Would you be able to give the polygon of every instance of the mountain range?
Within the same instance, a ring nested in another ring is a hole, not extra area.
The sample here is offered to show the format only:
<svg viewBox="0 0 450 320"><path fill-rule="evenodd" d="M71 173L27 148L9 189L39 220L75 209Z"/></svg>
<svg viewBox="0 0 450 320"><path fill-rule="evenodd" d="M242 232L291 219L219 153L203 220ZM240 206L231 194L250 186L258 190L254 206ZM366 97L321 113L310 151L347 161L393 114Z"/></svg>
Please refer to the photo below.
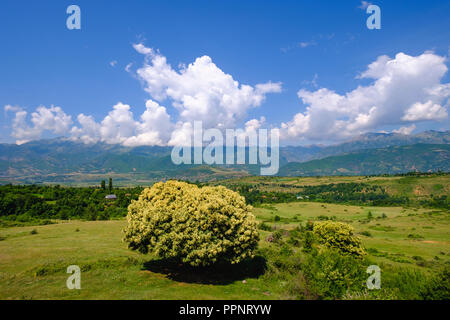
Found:
<svg viewBox="0 0 450 320"><path fill-rule="evenodd" d="M259 173L259 166L255 165L210 166L204 165L176 165L172 163L170 156L172 148L155 146L127 147L102 143L92 144L85 144L64 138L58 138L28 142L22 145L8 144L0 144L0 183L28 183L97 184L99 180L112 175L119 184L143 184L154 181L171 178L197 180L211 180ZM280 169L278 174L283 176L336 175L364 175L389 173L402 173L412 171L449 171L450 155L450 131L426 131L415 135L405 135L397 133L368 133L346 142L328 146L315 145L307 146L288 146L280 148Z"/></svg>

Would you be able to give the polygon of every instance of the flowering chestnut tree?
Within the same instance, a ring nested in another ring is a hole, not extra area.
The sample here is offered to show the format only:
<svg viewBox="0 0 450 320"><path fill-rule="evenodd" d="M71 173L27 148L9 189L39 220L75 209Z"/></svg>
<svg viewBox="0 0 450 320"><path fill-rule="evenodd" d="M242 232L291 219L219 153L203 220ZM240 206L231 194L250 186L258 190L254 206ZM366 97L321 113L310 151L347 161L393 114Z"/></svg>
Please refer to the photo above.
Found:
<svg viewBox="0 0 450 320"><path fill-rule="evenodd" d="M155 184L150 188L144 189L138 199L129 205L124 239L130 249L137 250L142 253L153 253L162 258L174 258L183 263L195 266L206 266L219 261L225 261L235 264L248 257L253 257L259 238L256 220L251 212L252 207L246 204L244 198L237 193L222 186L200 188L195 185L172 180L164 183L160 182Z"/></svg>

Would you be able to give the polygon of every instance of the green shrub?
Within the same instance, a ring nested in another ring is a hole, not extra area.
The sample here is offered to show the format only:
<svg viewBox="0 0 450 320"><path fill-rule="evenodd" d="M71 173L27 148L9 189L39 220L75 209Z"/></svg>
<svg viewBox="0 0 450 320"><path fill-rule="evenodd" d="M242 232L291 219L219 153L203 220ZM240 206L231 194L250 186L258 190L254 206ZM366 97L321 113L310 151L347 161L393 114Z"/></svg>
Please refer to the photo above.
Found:
<svg viewBox="0 0 450 320"><path fill-rule="evenodd" d="M385 270L382 267L382 280L381 287L394 290L396 295L396 299L416 300L422 298L421 295L425 288L426 284L428 280L426 274L418 270L405 268L394 268L389 270Z"/></svg>
<svg viewBox="0 0 450 320"><path fill-rule="evenodd" d="M279 243L282 239L282 232L279 230L275 230L277 231L273 232L272 237L273 235L273 242L275 243Z"/></svg>
<svg viewBox="0 0 450 320"><path fill-rule="evenodd" d="M34 229L29 233L32 235L38 234L38 231L35 229Z"/></svg>
<svg viewBox="0 0 450 320"><path fill-rule="evenodd" d="M128 224L125 230L124 241L128 243L129 248L144 253L151 252L162 258L171 258L193 266L205 266L221 261L237 263L248 257L253 257L259 238L255 217L251 213L252 207L247 205L244 198L237 193L222 186L200 188L195 185L176 181L155 183L151 188L144 189L138 199L129 205L127 218Z"/></svg>
<svg viewBox="0 0 450 320"><path fill-rule="evenodd" d="M343 255L336 250L328 249L320 252L316 255L308 255L306 259L302 264L302 269L307 280L310 291L314 292L319 298L332 299L336 299L341 298L346 292L358 292L364 289L367 276L365 272L366 268L361 259L357 259L352 256Z"/></svg>
<svg viewBox="0 0 450 320"><path fill-rule="evenodd" d="M300 242L298 238L291 236L290 237L288 241L288 243L292 245L293 246L298 247L300 244Z"/></svg>
<svg viewBox="0 0 450 320"><path fill-rule="evenodd" d="M261 230L267 231L271 231L272 229L273 228L269 225L263 222L259 224L258 227Z"/></svg>
<svg viewBox="0 0 450 320"><path fill-rule="evenodd" d="M447 266L436 275L430 279L424 286L421 292L421 297L425 300L450 300L450 267Z"/></svg>
<svg viewBox="0 0 450 320"><path fill-rule="evenodd" d="M291 256L293 253L293 251L289 245L285 244L283 244L280 249L280 254L284 256Z"/></svg>
<svg viewBox="0 0 450 320"><path fill-rule="evenodd" d="M362 235L369 237L372 237L372 234L368 231L362 231L361 234Z"/></svg>
<svg viewBox="0 0 450 320"><path fill-rule="evenodd" d="M382 287L395 293L395 297L392 299L421 300L450 300L450 268L447 266L434 275L430 275L419 270L403 268L392 268L382 273Z"/></svg>
<svg viewBox="0 0 450 320"><path fill-rule="evenodd" d="M299 224L299 230L300 232L311 231L313 230L314 223L311 221L309 221L304 224L306 225Z"/></svg>
<svg viewBox="0 0 450 320"><path fill-rule="evenodd" d="M301 249L305 252L310 252L312 249L312 245L314 241L314 237L313 232L309 231L306 231L304 235L303 241L302 243L303 249Z"/></svg>
<svg viewBox="0 0 450 320"><path fill-rule="evenodd" d="M319 242L331 248L335 248L344 254L349 254L355 256L360 257L366 254L362 246L361 241L359 238L353 235L353 227L348 224L340 222L327 221L325 222L319 222L314 224L313 232Z"/></svg>

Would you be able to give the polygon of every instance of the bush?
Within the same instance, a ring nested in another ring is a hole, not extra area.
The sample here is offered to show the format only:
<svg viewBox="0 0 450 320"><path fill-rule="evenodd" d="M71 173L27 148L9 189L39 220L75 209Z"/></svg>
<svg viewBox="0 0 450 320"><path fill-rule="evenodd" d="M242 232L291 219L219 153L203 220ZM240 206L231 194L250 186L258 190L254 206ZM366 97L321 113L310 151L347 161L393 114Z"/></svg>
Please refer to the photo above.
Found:
<svg viewBox="0 0 450 320"><path fill-rule="evenodd" d="M276 230L276 231L272 233L273 241L275 243L280 243L282 239L283 234L282 233L280 230Z"/></svg>
<svg viewBox="0 0 450 320"><path fill-rule="evenodd" d="M425 285L421 293L422 299L429 300L450 300L450 267L447 266L442 270L435 276L430 279Z"/></svg>
<svg viewBox="0 0 450 320"><path fill-rule="evenodd" d="M372 237L372 234L368 231L363 231L362 230L361 235L363 235L367 237Z"/></svg>
<svg viewBox="0 0 450 320"><path fill-rule="evenodd" d="M319 222L314 224L313 232L321 244L322 243L328 247L337 249L344 254L349 254L355 256L360 257L366 254L362 246L361 241L359 238L353 235L353 227L345 223L339 222L328 221L324 222Z"/></svg>
<svg viewBox="0 0 450 320"><path fill-rule="evenodd" d="M409 233L407 237L411 239L421 239L424 237L418 234L411 233L410 235Z"/></svg>
<svg viewBox="0 0 450 320"><path fill-rule="evenodd" d="M382 286L395 294L394 299L419 300L450 300L450 268L447 266L440 270L437 274L431 275L425 272L419 270L402 268L394 268L389 270L389 272L384 272L384 275L382 279Z"/></svg>
<svg viewBox="0 0 450 320"><path fill-rule="evenodd" d="M303 249L301 249L305 252L310 252L312 249L312 245L314 241L314 237L313 232L309 231L306 231L302 242Z"/></svg>
<svg viewBox="0 0 450 320"><path fill-rule="evenodd" d="M267 231L271 231L272 229L273 228L269 225L263 222L260 224L259 224L258 228L261 230Z"/></svg>
<svg viewBox="0 0 450 320"><path fill-rule="evenodd" d="M346 292L359 292L365 288L365 280L367 279L366 268L360 259L355 259L354 257L341 255L338 251L328 249L322 251L316 255L308 255L302 266L303 271L308 283L309 290L320 298L336 299L341 298Z"/></svg>
<svg viewBox="0 0 450 320"><path fill-rule="evenodd" d="M418 300L422 299L421 295L428 281L428 277L425 273L415 269L410 269L404 268L396 267L384 272L382 270L382 287L393 290L396 296L396 299L405 300Z"/></svg>
<svg viewBox="0 0 450 320"><path fill-rule="evenodd" d="M298 228L300 232L311 231L313 230L314 223L311 221L309 221L304 224L306 225L303 225L300 223Z"/></svg>
<svg viewBox="0 0 450 320"><path fill-rule="evenodd" d="M259 238L255 217L251 213L252 206L246 205L244 198L237 193L222 186L200 188L195 185L176 181L169 181L165 183L156 183L153 187L144 189L138 199L129 205L127 218L128 224L125 230L124 241L128 242L128 248L144 253L151 252L162 258L167 259L171 258L193 266L205 266L221 261L237 263L248 257L253 257Z"/></svg>

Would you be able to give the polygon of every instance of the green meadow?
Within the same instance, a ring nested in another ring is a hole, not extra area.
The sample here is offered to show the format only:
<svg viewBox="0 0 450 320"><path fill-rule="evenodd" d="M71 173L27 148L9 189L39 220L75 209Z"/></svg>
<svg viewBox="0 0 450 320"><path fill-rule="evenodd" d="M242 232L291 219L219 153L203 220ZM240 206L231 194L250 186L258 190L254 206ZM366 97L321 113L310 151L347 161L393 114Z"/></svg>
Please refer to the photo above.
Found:
<svg viewBox="0 0 450 320"><path fill-rule="evenodd" d="M312 298L304 288L304 281L294 271L298 266L294 260L291 270L284 270L279 264L277 250L281 247L290 251L285 260L294 259L288 256L297 256L302 259L301 246L291 241L291 233L309 221L335 220L351 224L362 241L371 263L381 265L382 282L387 276L387 285L394 289L396 281L389 281L399 269L431 275L450 263L450 219L448 211L413 207L373 207L311 202L292 202L290 203L264 204L253 211L259 221L269 227L271 231L260 230L261 238L257 257L250 262L232 266L221 266L203 269L196 269L177 266L148 255L143 255L129 250L122 241L122 231L126 225L126 220L94 221L58 221L54 224L35 226L0 228L0 299L293 299ZM81 290L70 290L65 286L68 275L65 271L69 265L78 265L81 269ZM267 242L266 238L274 231L280 231L282 238L280 243Z"/></svg>

